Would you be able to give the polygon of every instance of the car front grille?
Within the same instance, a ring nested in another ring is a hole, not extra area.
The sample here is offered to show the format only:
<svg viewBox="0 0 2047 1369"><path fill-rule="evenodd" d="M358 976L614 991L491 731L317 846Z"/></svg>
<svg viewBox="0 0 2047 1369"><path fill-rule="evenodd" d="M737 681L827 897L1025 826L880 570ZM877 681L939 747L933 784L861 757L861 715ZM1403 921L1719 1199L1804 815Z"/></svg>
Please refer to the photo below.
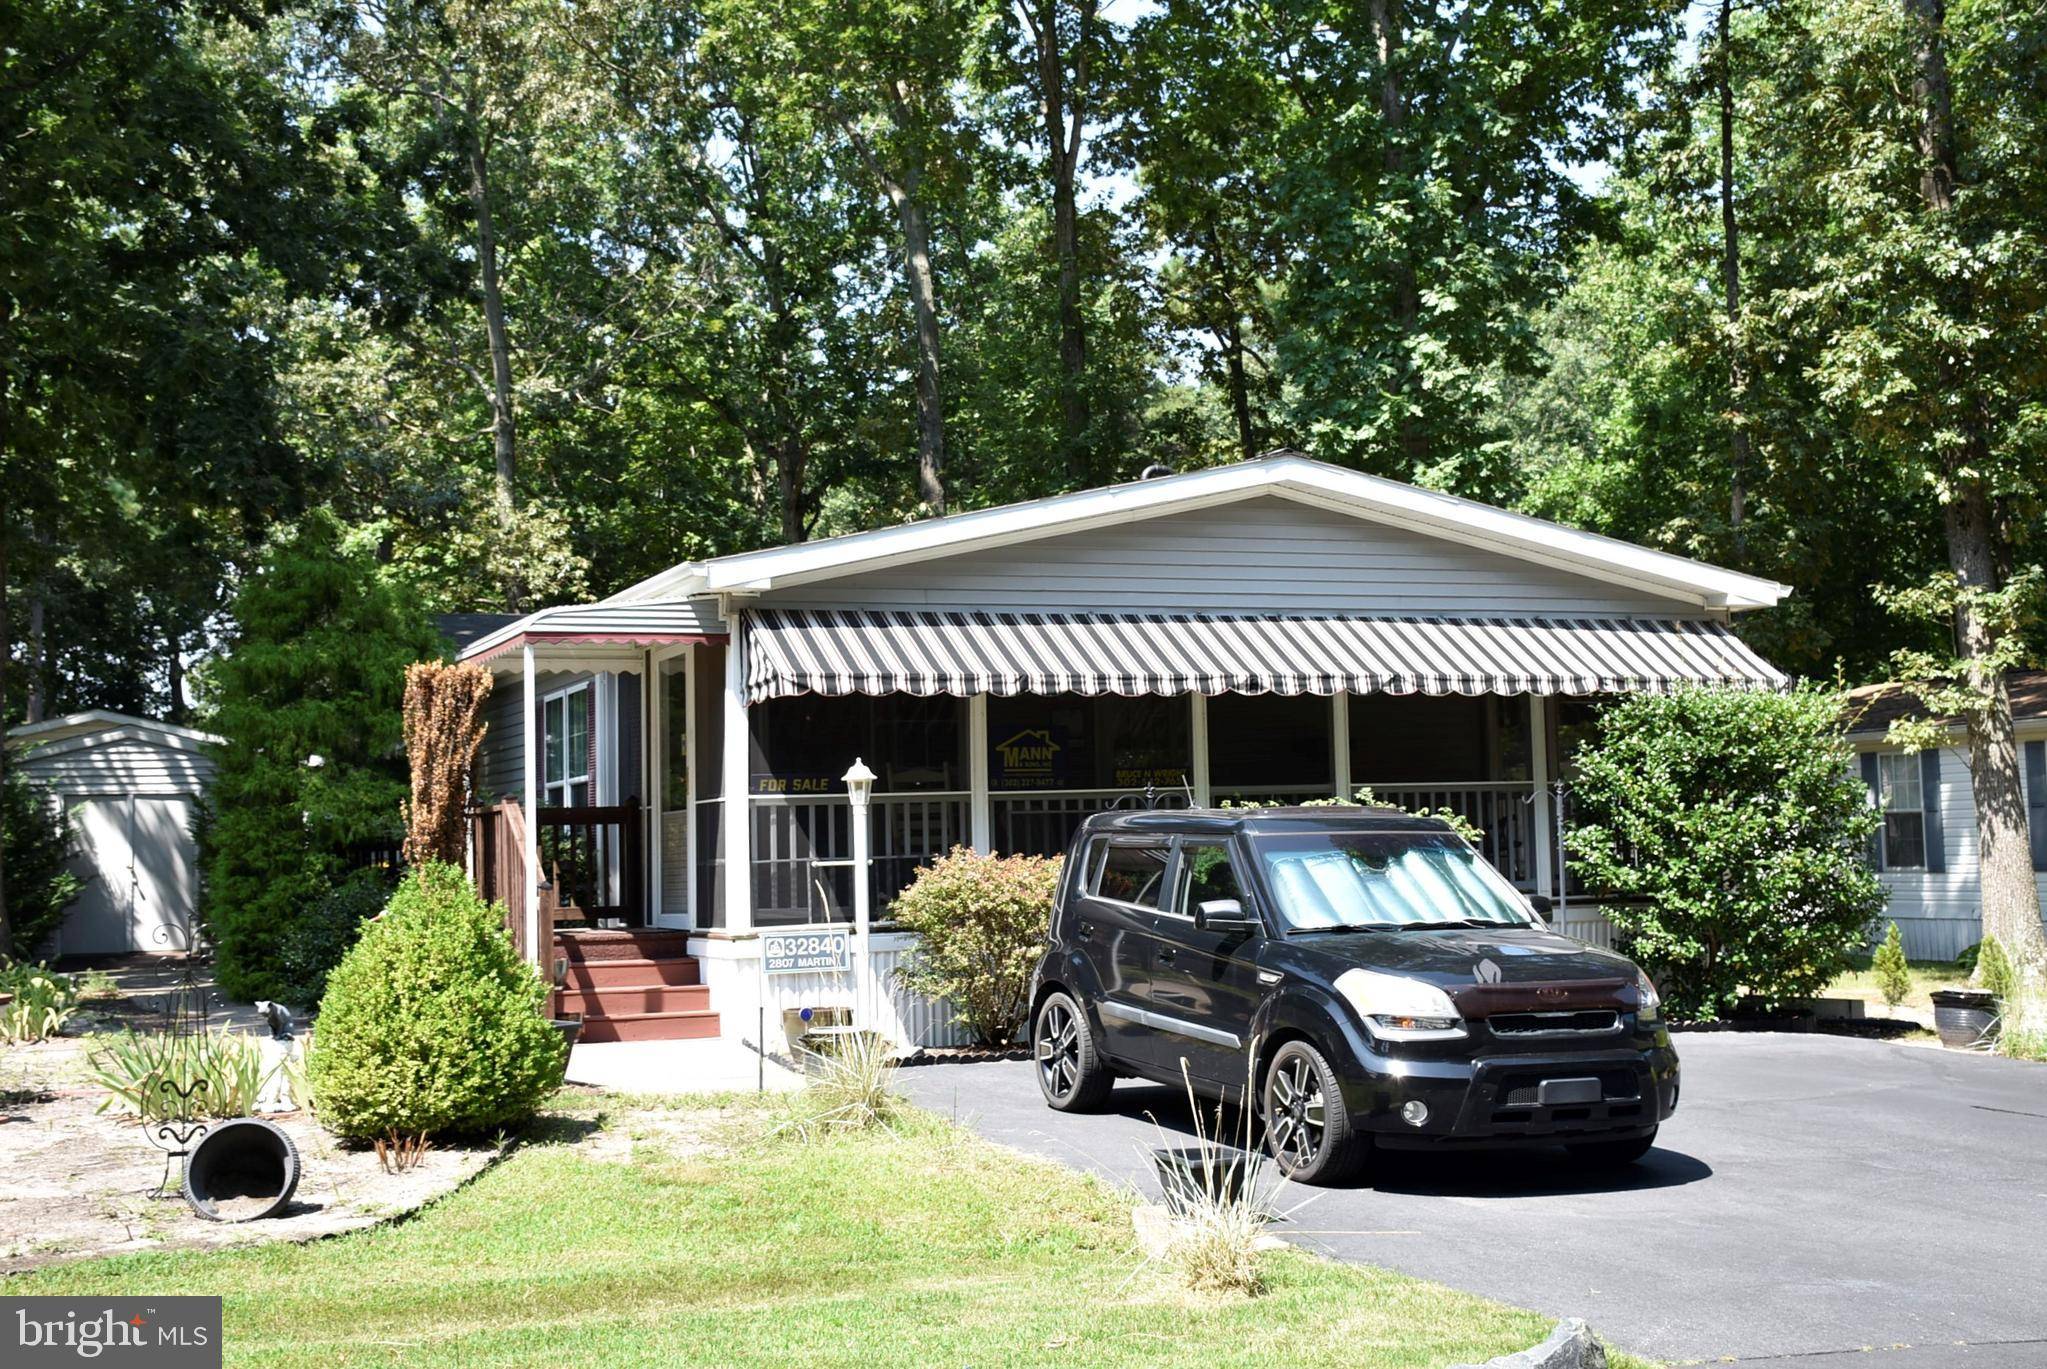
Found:
<svg viewBox="0 0 2047 1369"><path fill-rule="evenodd" d="M1494 1035L1509 1036L1560 1034L1581 1034L1611 1032L1619 1025L1618 1012L1610 1009L1552 1012L1532 1012L1497 1014L1486 1019Z"/></svg>

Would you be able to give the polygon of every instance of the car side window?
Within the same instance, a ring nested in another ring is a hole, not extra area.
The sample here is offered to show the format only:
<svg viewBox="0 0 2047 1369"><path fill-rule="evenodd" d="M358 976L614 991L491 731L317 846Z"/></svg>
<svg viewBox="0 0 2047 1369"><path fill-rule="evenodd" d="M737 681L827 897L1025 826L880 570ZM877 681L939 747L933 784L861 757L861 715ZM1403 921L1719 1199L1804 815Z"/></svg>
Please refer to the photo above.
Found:
<svg viewBox="0 0 2047 1369"><path fill-rule="evenodd" d="M1187 841L1181 845L1181 857L1171 911L1191 918L1196 908L1203 903L1218 900L1243 900L1243 892L1235 872L1228 843L1219 841Z"/></svg>
<svg viewBox="0 0 2047 1369"><path fill-rule="evenodd" d="M1167 858L1167 847L1156 844L1112 842L1108 847L1096 878L1094 893L1098 897L1157 909Z"/></svg>

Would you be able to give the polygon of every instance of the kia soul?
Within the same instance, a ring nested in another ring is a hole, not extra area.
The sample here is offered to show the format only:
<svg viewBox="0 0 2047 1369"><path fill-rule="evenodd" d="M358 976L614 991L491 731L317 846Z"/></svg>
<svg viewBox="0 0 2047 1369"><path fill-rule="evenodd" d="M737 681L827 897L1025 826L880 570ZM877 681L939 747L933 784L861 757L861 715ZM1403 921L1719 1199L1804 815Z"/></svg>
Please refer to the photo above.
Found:
<svg viewBox="0 0 2047 1369"><path fill-rule="evenodd" d="M1553 933L1540 916L1547 904L1524 897L1446 823L1383 808L1312 807L1287 809L1112 812L1088 818L1068 851L1045 952L1031 988L1032 1061L1046 1103L1062 1112L1098 1108L1119 1076L1190 1085L1207 1098L1250 1099L1273 1161L1293 1180L1329 1184L1358 1174L1375 1148L1473 1148L1561 1144L1589 1162L1620 1165L1640 1159L1679 1100L1679 1066L1651 979L1625 958Z"/></svg>

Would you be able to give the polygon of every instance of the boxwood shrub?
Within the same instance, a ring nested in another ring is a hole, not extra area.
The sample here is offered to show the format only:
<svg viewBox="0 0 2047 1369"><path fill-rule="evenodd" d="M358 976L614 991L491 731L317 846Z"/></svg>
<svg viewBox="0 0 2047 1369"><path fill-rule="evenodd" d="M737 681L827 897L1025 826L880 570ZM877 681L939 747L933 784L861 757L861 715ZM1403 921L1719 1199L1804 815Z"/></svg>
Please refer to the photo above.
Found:
<svg viewBox="0 0 2047 1369"><path fill-rule="evenodd" d="M490 1130L527 1119L563 1078L568 1046L543 1011L549 991L533 968L518 959L502 926L502 910L481 900L461 870L432 862L407 874L381 918L366 923L358 940L330 975L307 1066L315 1113L330 1130L347 1139L381 1141Z"/></svg>

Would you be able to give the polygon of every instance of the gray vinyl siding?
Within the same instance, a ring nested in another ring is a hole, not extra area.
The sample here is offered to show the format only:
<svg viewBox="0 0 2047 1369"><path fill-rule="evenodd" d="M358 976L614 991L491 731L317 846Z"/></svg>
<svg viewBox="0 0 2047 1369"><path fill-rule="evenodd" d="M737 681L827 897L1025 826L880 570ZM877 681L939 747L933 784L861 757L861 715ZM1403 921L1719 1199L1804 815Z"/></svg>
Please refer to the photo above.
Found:
<svg viewBox="0 0 2047 1369"><path fill-rule="evenodd" d="M143 795L166 796L203 794L213 774L213 762L202 751L142 740L111 739L103 743L44 755L33 749L21 755L15 764L43 787L65 795Z"/></svg>
<svg viewBox="0 0 2047 1369"><path fill-rule="evenodd" d="M1408 530L1374 523L1277 497L1264 498L881 569L763 595L761 603L787 607L944 607L1029 610L1142 609L1189 611L1374 612L1454 615L1569 614L1710 616L1699 607Z"/></svg>
<svg viewBox="0 0 2047 1369"><path fill-rule="evenodd" d="M1880 877L1891 895L1883 922L1897 921L1909 959L1947 960L1981 940L1981 889L1978 859L1978 835L1966 755L1960 747L1945 747L1940 750L1940 790L1938 801L1947 870L1936 874L1923 870L1885 870ZM2047 903L2047 872L2038 872L2035 878Z"/></svg>
<svg viewBox="0 0 2047 1369"><path fill-rule="evenodd" d="M537 732L522 715L523 681L518 673L499 675L485 707L486 733L479 754L477 796L482 801L522 797L524 782L524 746L528 732ZM644 797L641 775L641 705L637 673L623 673L620 681L612 735L598 735L598 767L617 776L619 800ZM540 671L536 676L536 699L542 700L555 691L596 678L592 672Z"/></svg>

